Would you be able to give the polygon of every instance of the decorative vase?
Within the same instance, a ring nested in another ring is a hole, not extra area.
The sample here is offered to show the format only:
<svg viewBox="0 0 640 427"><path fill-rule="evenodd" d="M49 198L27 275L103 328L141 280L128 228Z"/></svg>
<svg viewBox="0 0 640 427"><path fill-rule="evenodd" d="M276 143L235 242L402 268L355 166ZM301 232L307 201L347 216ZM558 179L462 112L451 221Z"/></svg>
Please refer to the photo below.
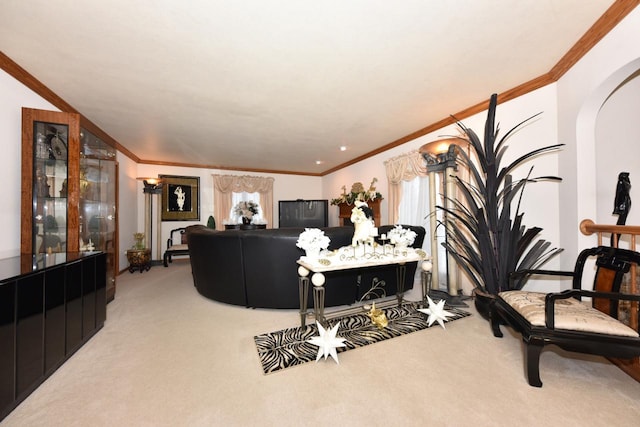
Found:
<svg viewBox="0 0 640 427"><path fill-rule="evenodd" d="M242 223L246 225L247 225L251 223L251 219L247 217L242 217Z"/></svg>
<svg viewBox="0 0 640 427"><path fill-rule="evenodd" d="M138 233L133 233L134 241L135 239L135 244L133 248L131 249L142 250L140 249L145 249L145 245L144 241L145 237L145 235L146 234L137 232Z"/></svg>
<svg viewBox="0 0 640 427"><path fill-rule="evenodd" d="M320 248L312 248L310 249L306 249L305 251L307 259L308 258L315 259L319 258L320 254Z"/></svg>
<svg viewBox="0 0 640 427"><path fill-rule="evenodd" d="M136 270L139 270L141 274L144 271L148 271L151 267L151 249L131 249L126 251L127 259L129 262L129 272L132 273Z"/></svg>

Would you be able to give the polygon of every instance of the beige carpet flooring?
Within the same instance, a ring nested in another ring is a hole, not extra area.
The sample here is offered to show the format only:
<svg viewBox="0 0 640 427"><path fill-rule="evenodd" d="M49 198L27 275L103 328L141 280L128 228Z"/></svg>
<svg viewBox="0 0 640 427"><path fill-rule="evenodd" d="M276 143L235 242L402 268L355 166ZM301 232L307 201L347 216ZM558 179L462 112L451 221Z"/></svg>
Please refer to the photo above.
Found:
<svg viewBox="0 0 640 427"><path fill-rule="evenodd" d="M153 267L150 272L119 275L116 300L108 305L108 317L104 328L1 423L1 427L18 426L317 426L332 425L369 426L637 426L640 422L640 384L602 358L573 355L562 357L560 351L546 350L541 358L542 389L530 387L525 380L521 340L508 331L503 339L493 338L488 325L477 313L447 325L446 330L436 327L340 354L339 365L332 360L313 362L268 375L263 375L252 336L299 324L297 311L253 309L226 305L202 298L193 287L188 262L175 261L169 268Z"/></svg>

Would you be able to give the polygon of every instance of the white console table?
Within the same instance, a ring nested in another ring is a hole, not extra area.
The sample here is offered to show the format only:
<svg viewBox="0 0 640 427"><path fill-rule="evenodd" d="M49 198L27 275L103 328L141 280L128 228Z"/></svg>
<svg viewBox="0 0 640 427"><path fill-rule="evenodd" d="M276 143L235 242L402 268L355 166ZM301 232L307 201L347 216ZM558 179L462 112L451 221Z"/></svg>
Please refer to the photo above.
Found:
<svg viewBox="0 0 640 427"><path fill-rule="evenodd" d="M324 308L325 294L324 284L326 279L323 273L343 270L358 269L365 269L387 265L396 265L397 292L398 306L402 303L406 270L406 264L425 260L428 256L423 250L410 248L393 248L389 245L385 246L359 246L355 247L349 246L338 249L316 259L303 256L297 262L298 266L301 326L305 326L307 313L309 281L313 284L314 316L318 322L325 324Z"/></svg>

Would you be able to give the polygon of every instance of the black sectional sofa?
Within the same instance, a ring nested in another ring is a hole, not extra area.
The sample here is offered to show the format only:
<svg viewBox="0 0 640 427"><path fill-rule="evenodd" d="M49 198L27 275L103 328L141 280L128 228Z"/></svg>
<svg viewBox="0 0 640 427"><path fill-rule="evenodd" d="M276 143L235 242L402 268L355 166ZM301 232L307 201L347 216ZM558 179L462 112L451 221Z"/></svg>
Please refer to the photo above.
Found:
<svg viewBox="0 0 640 427"><path fill-rule="evenodd" d="M297 238L304 228L291 228L252 230L234 230L216 231L201 225L187 226L186 233L194 284L198 292L207 298L226 303L257 308L299 308L299 293L297 267L296 261L305 253L296 246ZM326 306L348 305L361 300L373 282L384 282L385 286L379 286L387 296L396 294L396 270L394 266L386 266L371 269L339 271L326 274ZM331 240L330 250L351 244L354 228L348 226L321 228ZM409 263L405 279L405 291L412 288L417 263ZM412 247L421 248L425 235L424 227L404 226L412 229L418 234ZM394 226L381 226L378 234L386 233ZM309 301L313 301L310 289Z"/></svg>

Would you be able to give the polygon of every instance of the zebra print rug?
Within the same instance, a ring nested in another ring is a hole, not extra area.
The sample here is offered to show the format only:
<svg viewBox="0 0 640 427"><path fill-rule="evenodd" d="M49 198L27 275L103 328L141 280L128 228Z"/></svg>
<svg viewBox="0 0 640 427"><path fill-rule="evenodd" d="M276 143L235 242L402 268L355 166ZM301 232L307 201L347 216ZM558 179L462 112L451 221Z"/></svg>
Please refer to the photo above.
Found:
<svg viewBox="0 0 640 427"><path fill-rule="evenodd" d="M384 309L388 322L388 326L380 330L373 324L365 312L349 315L328 320L330 328L340 321L338 336L346 339L345 343L346 347L336 349L339 353L428 328L427 315L416 310L423 307L421 303L413 302L405 302L400 308L396 305ZM254 336L257 349L264 373L268 374L311 361L315 361L317 355L318 347L307 342L311 337L319 335L315 322L304 327L295 327ZM444 306L453 316L448 318L447 323L471 315L469 313L454 307ZM430 326L440 327L437 322Z"/></svg>

